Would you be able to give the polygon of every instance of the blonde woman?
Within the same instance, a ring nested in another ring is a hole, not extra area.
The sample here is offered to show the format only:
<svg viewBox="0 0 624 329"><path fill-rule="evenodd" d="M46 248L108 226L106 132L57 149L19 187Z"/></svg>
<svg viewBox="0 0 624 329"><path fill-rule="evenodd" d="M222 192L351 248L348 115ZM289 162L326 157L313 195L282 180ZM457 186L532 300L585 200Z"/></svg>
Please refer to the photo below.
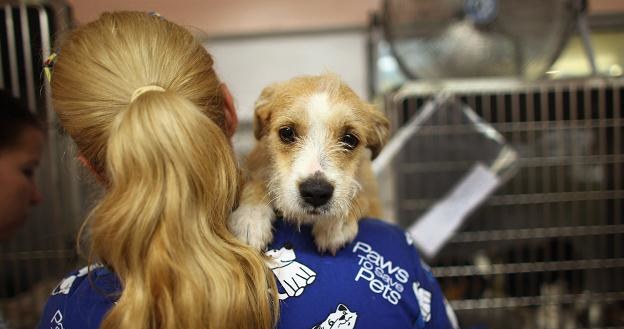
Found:
<svg viewBox="0 0 624 329"><path fill-rule="evenodd" d="M236 203L238 190L237 169L229 138L234 131L236 121L231 97L214 72L212 59L199 42L185 29L161 18L143 13L120 12L102 15L98 20L72 31L64 41L54 66L51 80L54 108L64 128L76 143L82 160L105 186L105 194L92 211L86 223L91 243L90 259L100 264L73 273L54 290L40 324L40 328L264 328L272 328L278 316L274 280L261 255L235 240L226 227L226 220ZM70 298L69 303L55 304L61 298Z"/></svg>
<svg viewBox="0 0 624 329"><path fill-rule="evenodd" d="M107 191L86 221L91 241L91 260L99 263L75 272L54 288L38 328L114 328L253 329L258 328L303 329L456 328L452 311L445 301L435 280L420 260L406 233L377 219L359 220L359 232L355 240L333 256L317 253L309 225L295 226L283 218L274 222L274 239L264 257L236 241L226 228L226 220L237 201L238 175L229 139L236 127L236 115L230 95L217 78L206 50L184 29L161 18L141 13L111 13L72 32L62 46L52 77L54 105L62 124L76 142L83 162L101 181ZM278 299L281 312L277 321Z"/></svg>

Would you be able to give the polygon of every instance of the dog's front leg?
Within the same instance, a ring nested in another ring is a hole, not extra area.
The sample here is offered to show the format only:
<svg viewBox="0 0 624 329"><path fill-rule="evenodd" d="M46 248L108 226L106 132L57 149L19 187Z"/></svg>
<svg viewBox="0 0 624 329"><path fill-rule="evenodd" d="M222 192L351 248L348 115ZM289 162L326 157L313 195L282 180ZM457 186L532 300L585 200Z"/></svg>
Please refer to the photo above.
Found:
<svg viewBox="0 0 624 329"><path fill-rule="evenodd" d="M260 182L252 180L245 184L242 190L241 198L239 207L234 211L230 217L228 225L231 232L239 239L254 248L260 250L265 249L272 239L272 223L276 216L270 204L266 199L267 192Z"/></svg>
<svg viewBox="0 0 624 329"><path fill-rule="evenodd" d="M329 251L333 255L346 244L352 241L356 237L358 230L357 216L350 215L354 218L324 218L315 223L312 230L317 248L321 253Z"/></svg>

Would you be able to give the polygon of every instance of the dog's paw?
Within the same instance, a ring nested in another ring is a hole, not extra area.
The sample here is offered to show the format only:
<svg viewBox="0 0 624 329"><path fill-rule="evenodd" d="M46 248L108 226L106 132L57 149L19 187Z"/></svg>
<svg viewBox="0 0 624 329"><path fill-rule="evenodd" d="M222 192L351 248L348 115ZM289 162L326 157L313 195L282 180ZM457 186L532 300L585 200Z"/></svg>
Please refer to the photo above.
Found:
<svg viewBox="0 0 624 329"><path fill-rule="evenodd" d="M228 226L231 232L241 241L258 250L264 250L272 240L272 223L275 218L275 214L271 207L263 205L242 205L232 213L229 219Z"/></svg>
<svg viewBox="0 0 624 329"><path fill-rule="evenodd" d="M312 232L315 238L315 241L318 251L322 253L328 252L335 256L337 251L343 247L348 243L354 240L358 232L358 226L357 221L350 221L346 222L335 219L326 219L314 224Z"/></svg>

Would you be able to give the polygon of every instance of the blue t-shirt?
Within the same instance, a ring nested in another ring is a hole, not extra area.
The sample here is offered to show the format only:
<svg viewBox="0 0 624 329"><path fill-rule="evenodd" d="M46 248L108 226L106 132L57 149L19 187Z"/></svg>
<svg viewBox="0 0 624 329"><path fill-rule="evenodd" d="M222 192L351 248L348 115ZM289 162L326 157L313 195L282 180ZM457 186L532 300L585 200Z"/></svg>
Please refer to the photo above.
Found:
<svg viewBox="0 0 624 329"><path fill-rule="evenodd" d="M275 223L274 240L266 253L274 259L268 263L277 280L280 302L280 317L277 329L315 329L444 328L458 328L454 313L444 298L436 281L431 274L427 265L422 262L408 235L399 228L377 220L364 219L359 222L358 237L334 255L317 253L310 226L295 226L279 220ZM113 306L121 288L115 275L103 267L92 267L90 276L87 267L73 273L55 288L46 306L38 328L90 329L98 328L105 313Z"/></svg>

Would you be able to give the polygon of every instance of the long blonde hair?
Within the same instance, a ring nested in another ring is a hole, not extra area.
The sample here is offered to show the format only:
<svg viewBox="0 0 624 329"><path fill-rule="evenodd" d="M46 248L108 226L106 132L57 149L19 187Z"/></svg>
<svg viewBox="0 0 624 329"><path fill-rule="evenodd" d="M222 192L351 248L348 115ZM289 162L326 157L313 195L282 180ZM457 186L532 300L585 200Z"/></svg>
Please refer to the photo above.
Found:
<svg viewBox="0 0 624 329"><path fill-rule="evenodd" d="M106 13L97 20L71 32L63 43L52 76L54 107L64 127L76 143L80 152L105 180L106 192L88 217L92 255L111 268L121 280L123 290L117 304L106 315L100 328L258 328L269 329L275 325L278 310L275 282L261 255L237 241L226 228L226 221L237 200L238 174L234 155L225 133L224 99L211 57L197 40L185 29L159 17L137 12ZM145 90L134 99L133 92L140 88Z"/></svg>

